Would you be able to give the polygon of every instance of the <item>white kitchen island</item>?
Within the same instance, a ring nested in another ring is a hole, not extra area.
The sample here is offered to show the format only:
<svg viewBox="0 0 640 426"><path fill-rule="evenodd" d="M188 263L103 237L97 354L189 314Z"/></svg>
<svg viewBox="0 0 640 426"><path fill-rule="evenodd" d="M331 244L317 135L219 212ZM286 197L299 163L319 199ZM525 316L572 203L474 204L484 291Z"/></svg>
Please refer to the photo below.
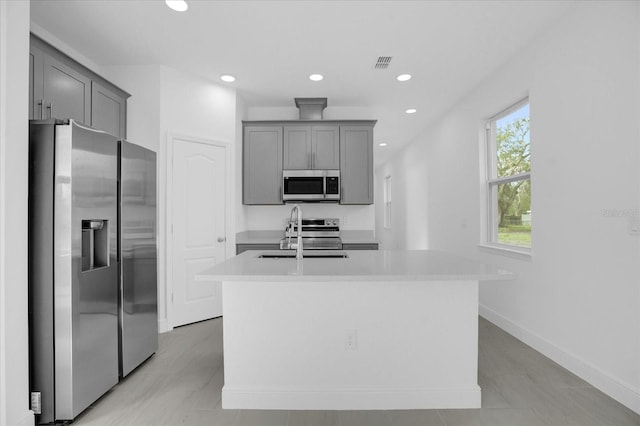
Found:
<svg viewBox="0 0 640 426"><path fill-rule="evenodd" d="M256 257L264 252L248 251L204 272L199 278L223 282L224 384L222 391L222 408L263 409L399 409L480 408L481 391L477 381L478 351L478 281L483 280L501 280L515 277L510 272L437 251L347 251L348 258L265 259Z"/></svg>

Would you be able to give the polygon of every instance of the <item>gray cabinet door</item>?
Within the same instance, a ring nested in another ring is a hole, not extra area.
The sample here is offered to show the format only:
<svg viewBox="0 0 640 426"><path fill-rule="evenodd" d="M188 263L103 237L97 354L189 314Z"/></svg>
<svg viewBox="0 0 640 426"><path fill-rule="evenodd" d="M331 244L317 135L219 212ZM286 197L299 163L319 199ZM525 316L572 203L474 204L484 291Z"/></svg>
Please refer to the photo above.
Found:
<svg viewBox="0 0 640 426"><path fill-rule="evenodd" d="M284 169L297 170L317 169L322 170L336 170L340 168L339 159L340 152L339 143L339 125L297 126L284 126Z"/></svg>
<svg viewBox="0 0 640 426"><path fill-rule="evenodd" d="M289 170L301 170L310 169L312 160L311 153L311 128L308 126L284 126L284 163L283 168Z"/></svg>
<svg viewBox="0 0 640 426"><path fill-rule="evenodd" d="M90 125L91 121L91 80L76 70L45 53L43 63L44 72L43 85L43 97L45 100L44 111L44 118L69 118L85 124Z"/></svg>
<svg viewBox="0 0 640 426"><path fill-rule="evenodd" d="M320 126L311 126L311 143L312 169L329 170L338 170L340 167L340 138L339 126L335 125L324 125Z"/></svg>
<svg viewBox="0 0 640 426"><path fill-rule="evenodd" d="M29 119L44 119L43 81L43 62L44 52L39 48L32 46L30 47L29 64Z"/></svg>
<svg viewBox="0 0 640 426"><path fill-rule="evenodd" d="M340 126L340 155L341 185L341 204L373 204L373 126Z"/></svg>
<svg viewBox="0 0 640 426"><path fill-rule="evenodd" d="M243 145L243 204L282 204L283 137L283 130L281 126L246 126L244 130Z"/></svg>
<svg viewBox="0 0 640 426"><path fill-rule="evenodd" d="M126 138L126 100L97 82L93 80L92 85L91 108L91 126L97 129L105 131L121 138Z"/></svg>

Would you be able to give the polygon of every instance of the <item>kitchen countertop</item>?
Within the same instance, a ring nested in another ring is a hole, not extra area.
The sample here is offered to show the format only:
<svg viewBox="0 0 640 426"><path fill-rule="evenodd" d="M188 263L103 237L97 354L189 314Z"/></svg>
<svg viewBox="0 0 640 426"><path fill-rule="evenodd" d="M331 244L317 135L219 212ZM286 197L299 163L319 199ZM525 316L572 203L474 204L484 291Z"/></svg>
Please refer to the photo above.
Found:
<svg viewBox="0 0 640 426"><path fill-rule="evenodd" d="M482 280L507 280L515 278L515 274L496 266L476 262L444 252L431 250L350 250L346 251L348 258L306 258L300 261L293 258L266 259L256 257L265 251L250 250L203 271L196 279L201 280L232 281L262 281L266 282L301 281L425 281Z"/></svg>
<svg viewBox="0 0 640 426"><path fill-rule="evenodd" d="M284 237L284 230L248 230L236 234L236 244L279 244L280 239ZM341 230L340 234L343 244L379 244L378 240L375 239L373 231L365 230Z"/></svg>

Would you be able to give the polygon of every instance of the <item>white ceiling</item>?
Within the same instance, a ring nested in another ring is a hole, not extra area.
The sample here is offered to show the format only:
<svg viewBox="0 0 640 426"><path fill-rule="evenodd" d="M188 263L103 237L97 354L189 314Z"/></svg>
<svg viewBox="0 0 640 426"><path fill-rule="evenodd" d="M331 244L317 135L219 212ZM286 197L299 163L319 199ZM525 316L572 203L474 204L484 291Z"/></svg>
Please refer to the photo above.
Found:
<svg viewBox="0 0 640 426"><path fill-rule="evenodd" d="M375 129L376 163L383 161L483 80L496 68L577 3L569 1L342 1L336 0L238 1L189 0L189 10L182 13L172 11L160 0L31 0L31 18L33 22L100 66L162 64L223 84L218 77L223 74L233 74L237 79L233 85L248 107L292 107L294 97L327 97L329 107L367 108L378 122ZM374 65L379 56L393 56L387 70L375 70ZM414 78L406 83L397 83L395 76L409 72ZM310 82L308 75L321 72L326 78L320 82ZM418 108L417 114L407 115L403 111L408 107ZM377 147L378 142L388 142L387 148Z"/></svg>

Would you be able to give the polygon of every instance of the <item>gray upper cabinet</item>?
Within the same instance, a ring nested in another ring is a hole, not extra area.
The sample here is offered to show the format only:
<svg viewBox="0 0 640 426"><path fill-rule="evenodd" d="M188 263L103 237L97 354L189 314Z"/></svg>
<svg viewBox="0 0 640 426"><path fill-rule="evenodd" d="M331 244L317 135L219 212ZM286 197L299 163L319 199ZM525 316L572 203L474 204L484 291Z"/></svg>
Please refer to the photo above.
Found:
<svg viewBox="0 0 640 426"><path fill-rule="evenodd" d="M29 62L29 119L40 119L43 115L43 111L39 109L43 104L40 96L36 97L36 93L41 94L42 92L43 78L36 78L36 76L43 76L43 67L42 63L43 57L43 52L39 49L33 46L30 47Z"/></svg>
<svg viewBox="0 0 640 426"><path fill-rule="evenodd" d="M302 121L243 121L243 204L282 204L282 170L340 170L341 180L341 204L373 204L373 130L376 120L339 120L322 122Z"/></svg>
<svg viewBox="0 0 640 426"><path fill-rule="evenodd" d="M70 66L55 58L51 54L36 46L32 45L30 49L30 73L29 80L30 98L29 115L31 119L66 118L70 118L90 126L91 105L91 80Z"/></svg>
<svg viewBox="0 0 640 426"><path fill-rule="evenodd" d="M44 107L49 118L69 118L85 124L90 125L91 121L91 80L76 70L58 60L51 55L45 54L43 63L44 67L43 86L43 95Z"/></svg>
<svg viewBox="0 0 640 426"><path fill-rule="evenodd" d="M292 125L284 127L284 169L300 170L313 169L339 169L340 165L339 157L340 151L339 126L335 125L317 125L311 126Z"/></svg>
<svg viewBox="0 0 640 426"><path fill-rule="evenodd" d="M97 129L102 130L114 135L119 135L123 138L126 133L126 100L113 91L97 82L92 82L92 94L91 101L92 117L91 126Z"/></svg>
<svg viewBox="0 0 640 426"><path fill-rule="evenodd" d="M282 168L292 170L303 170L311 168L311 128L308 126L284 126L284 164Z"/></svg>
<svg viewBox="0 0 640 426"><path fill-rule="evenodd" d="M283 128L279 125L271 126L244 126L243 145L243 203L264 205L275 204L282 204L283 137Z"/></svg>
<svg viewBox="0 0 640 426"><path fill-rule="evenodd" d="M126 100L129 95L91 71L33 35L31 39L29 65L29 119L68 118L110 133L121 138L126 137Z"/></svg>
<svg viewBox="0 0 640 426"><path fill-rule="evenodd" d="M311 126L312 142L312 169L338 170L340 167L340 141L339 137L340 133L339 126L332 126L325 125L321 126Z"/></svg>
<svg viewBox="0 0 640 426"><path fill-rule="evenodd" d="M341 204L373 204L373 125L346 125L340 127L340 157L341 183Z"/></svg>

